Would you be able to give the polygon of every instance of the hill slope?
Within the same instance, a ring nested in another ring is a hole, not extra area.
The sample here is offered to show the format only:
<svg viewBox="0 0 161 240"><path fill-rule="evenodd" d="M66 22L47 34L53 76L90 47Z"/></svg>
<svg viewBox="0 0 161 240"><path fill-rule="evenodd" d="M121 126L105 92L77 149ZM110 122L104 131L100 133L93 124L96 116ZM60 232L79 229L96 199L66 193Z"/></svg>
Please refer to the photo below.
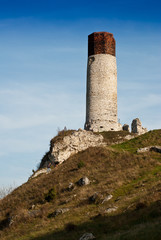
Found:
<svg viewBox="0 0 161 240"><path fill-rule="evenodd" d="M118 142L121 136L114 132L111 141L111 133L102 133L102 134L110 146L90 148L71 157L64 163L52 169L50 173L40 175L24 184L18 188L5 198L0 201L0 236L2 240L9 239L23 240L27 239L38 240L50 239L59 240L75 240L80 238L83 233L88 232L92 232L96 239L105 240L116 240L121 239L140 240L144 239L149 240L156 239L160 239L161 233L161 154L156 152L136 153L137 148L154 145L161 145L161 130L155 130L120 144L110 145L110 143ZM78 180L85 176L89 178L90 184L82 187L77 184ZM74 184L69 187L70 182Z"/></svg>

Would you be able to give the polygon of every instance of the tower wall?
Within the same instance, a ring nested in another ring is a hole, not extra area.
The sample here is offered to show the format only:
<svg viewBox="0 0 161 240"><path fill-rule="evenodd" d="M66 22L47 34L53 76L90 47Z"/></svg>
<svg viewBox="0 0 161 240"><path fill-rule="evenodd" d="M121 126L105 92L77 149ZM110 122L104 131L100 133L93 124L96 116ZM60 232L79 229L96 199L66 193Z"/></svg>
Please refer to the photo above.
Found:
<svg viewBox="0 0 161 240"><path fill-rule="evenodd" d="M115 52L115 41L112 34L104 32L99 33L94 33L89 35L88 42L88 52L87 77L87 83L86 106L86 117L85 130L91 130L95 132L107 131L114 130L119 130L119 126L117 118L117 70Z"/></svg>

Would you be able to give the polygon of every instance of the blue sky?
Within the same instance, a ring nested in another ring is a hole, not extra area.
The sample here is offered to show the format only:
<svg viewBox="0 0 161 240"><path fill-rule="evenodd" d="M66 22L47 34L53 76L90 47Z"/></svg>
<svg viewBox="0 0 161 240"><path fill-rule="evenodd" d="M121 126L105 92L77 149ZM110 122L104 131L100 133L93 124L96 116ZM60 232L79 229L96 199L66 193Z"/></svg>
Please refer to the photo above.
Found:
<svg viewBox="0 0 161 240"><path fill-rule="evenodd" d="M74 129L83 128L85 120L86 67L87 61L87 35L96 31L107 31L113 33L116 40L116 50L118 73L118 115L122 124L126 123L131 124L132 119L139 117L146 128L151 129L161 128L161 30L161 2L144 0L128 1L61 1L39 0L0 0L0 137L0 186L6 186L14 183L18 185L24 182L31 175L32 169L36 167L45 152L48 151L50 139L57 133L57 129L66 127Z"/></svg>

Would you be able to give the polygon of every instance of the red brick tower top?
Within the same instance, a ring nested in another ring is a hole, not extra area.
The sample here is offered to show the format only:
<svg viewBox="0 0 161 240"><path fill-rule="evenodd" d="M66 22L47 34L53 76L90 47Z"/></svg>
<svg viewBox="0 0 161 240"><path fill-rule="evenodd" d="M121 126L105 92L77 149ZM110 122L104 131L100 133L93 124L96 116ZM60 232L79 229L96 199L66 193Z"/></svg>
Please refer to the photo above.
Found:
<svg viewBox="0 0 161 240"><path fill-rule="evenodd" d="M115 38L114 40L113 34L106 32L94 32L88 36L88 57L92 55L101 54L109 54L115 56Z"/></svg>

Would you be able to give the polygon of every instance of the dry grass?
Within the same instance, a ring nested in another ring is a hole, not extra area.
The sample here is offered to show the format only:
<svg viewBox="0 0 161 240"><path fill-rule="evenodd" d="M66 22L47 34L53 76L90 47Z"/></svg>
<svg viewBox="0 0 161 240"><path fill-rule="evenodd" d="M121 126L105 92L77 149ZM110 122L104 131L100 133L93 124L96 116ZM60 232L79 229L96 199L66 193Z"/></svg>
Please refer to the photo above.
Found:
<svg viewBox="0 0 161 240"><path fill-rule="evenodd" d="M34 179L32 179L15 190L0 202L0 213L1 229L0 233L1 239L20 239L33 239L38 240L51 239L58 240L79 239L82 233L88 231L92 232L96 235L98 239L143 239L145 238L133 238L139 236L141 229L145 231L145 227L148 223L151 227L151 232L156 231L156 227L160 221L161 211L161 154L152 152L141 154L134 154L122 148L119 147L114 149L110 147L102 147L90 148L71 157L67 161L53 169L48 175L41 175ZM145 137L144 135L139 137L141 144L146 142L151 146L154 142L159 146L160 140L154 130L155 137L150 133ZM99 193L102 200L109 194L114 195L111 200L103 204L99 202L91 204L88 199L96 192ZM55 218L49 218L47 217L58 208L70 208L68 212ZM91 182L88 186L80 187L76 184L82 176L87 176ZM56 196L51 202L46 202L45 197L51 188L55 188ZM17 216L18 216L14 224L10 228L9 232L5 221L10 216ZM117 206L118 210L115 213L105 214L105 208ZM33 210L33 204L35 209L40 213L33 217L28 217L28 212ZM68 186L70 182L74 182L74 189L68 192ZM136 138L135 143L139 145ZM132 144L130 140L126 143ZM136 234L132 234L133 230ZM83 162L80 167L80 162ZM158 229L157 234L160 234ZM118 231L121 237L119 238ZM147 139L149 135L150 140ZM136 233L134 230L136 226Z"/></svg>
<svg viewBox="0 0 161 240"><path fill-rule="evenodd" d="M61 130L63 131L59 131L57 135L57 137L56 135L53 139L52 138L50 143L51 149L53 147L55 143L60 142L62 141L65 136L68 136L72 134L75 130Z"/></svg>
<svg viewBox="0 0 161 240"><path fill-rule="evenodd" d="M124 150L129 151L133 153L136 153L136 150L139 148L141 148L149 146L154 146L156 145L161 146L161 129L157 130L150 131L129 141L127 141L123 143L116 145L115 145L112 147L118 150Z"/></svg>
<svg viewBox="0 0 161 240"><path fill-rule="evenodd" d="M125 141L127 141L126 138L127 134L129 136L134 136L136 135L127 131L106 131L108 132L95 133L97 134L101 134L104 138L105 141L108 145L115 144Z"/></svg>

